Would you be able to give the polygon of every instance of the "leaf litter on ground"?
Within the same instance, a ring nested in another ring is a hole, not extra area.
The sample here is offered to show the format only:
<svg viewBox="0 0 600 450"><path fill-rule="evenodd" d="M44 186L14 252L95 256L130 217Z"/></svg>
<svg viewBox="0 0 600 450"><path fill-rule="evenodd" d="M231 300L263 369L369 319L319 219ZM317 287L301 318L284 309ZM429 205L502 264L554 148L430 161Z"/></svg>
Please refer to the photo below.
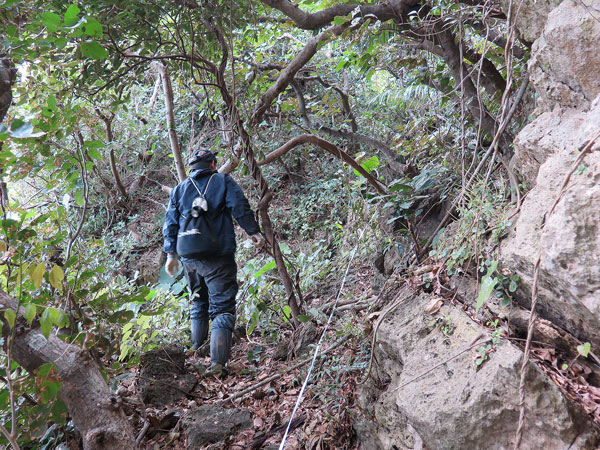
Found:
<svg viewBox="0 0 600 450"><path fill-rule="evenodd" d="M247 408L252 412L253 428L241 431L222 442L201 447L206 450L219 448L236 449L261 448L268 445L279 445L297 400L309 364L288 372L288 368L299 362L301 358L286 362L272 359L276 347L253 335L252 342L242 339L234 345L229 365L230 373L224 380L200 377L191 399L185 398L175 404L166 406L160 411L154 408L151 413L157 422L171 409L179 409L182 416L188 411L200 405L211 404L234 408ZM353 408L356 395L356 381L360 374L359 370L338 370L332 380L327 360L336 360L336 366L358 367L356 346L361 344L356 340L350 340L345 344L335 349L315 370L295 418L300 418L298 427L291 431L286 443L286 449L356 449L358 445L354 442L351 418L347 410ZM180 421L173 429L159 431L150 438L142 439L140 448L150 450L157 448L184 449L187 445ZM371 288L364 273L366 267L359 267L361 274L352 285L352 292L370 292ZM234 400L226 401L229 397L277 374L282 376ZM191 350L185 362L190 373L198 363L208 366L211 360L207 357L197 359ZM259 360L249 360L247 356L258 344L266 349ZM312 305L317 307L332 302L334 298L313 298ZM137 433L143 428L144 418L139 415L136 425ZM334 342L334 336L327 339L321 352ZM146 416L151 412L147 407ZM319 329L319 337L322 330L322 325Z"/></svg>

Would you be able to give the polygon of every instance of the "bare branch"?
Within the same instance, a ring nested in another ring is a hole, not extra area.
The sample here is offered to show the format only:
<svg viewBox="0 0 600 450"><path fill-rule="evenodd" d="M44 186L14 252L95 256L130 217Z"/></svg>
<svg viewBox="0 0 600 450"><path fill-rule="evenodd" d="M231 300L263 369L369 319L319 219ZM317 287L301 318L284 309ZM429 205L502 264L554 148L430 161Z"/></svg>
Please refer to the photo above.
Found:
<svg viewBox="0 0 600 450"><path fill-rule="evenodd" d="M397 156L393 149L384 142L368 136L357 133L337 130L323 126L319 128L319 132L322 132L330 136L349 140L350 141L362 143L379 149L384 154L386 162L387 162L394 172L400 174L405 172L402 164L397 161Z"/></svg>
<svg viewBox="0 0 600 450"><path fill-rule="evenodd" d="M381 21L394 20L405 18L409 12L419 5L420 0L392 0L382 4L366 6L352 3L342 4L338 4L326 9L313 13L308 13L302 10L288 0L260 0L265 4L280 11L294 21L298 27L307 30L315 30L320 29L330 24L336 16L346 16L353 12L357 7L359 10L359 17L364 17L368 15L372 15Z"/></svg>
<svg viewBox="0 0 600 450"><path fill-rule="evenodd" d="M170 78L167 67L160 62L156 62L152 65L160 74L163 84L163 88L165 99L165 103L167 119L168 133L179 181L180 182L184 181L187 177L182 158L181 150L175 128L175 119L173 109L173 93Z"/></svg>
<svg viewBox="0 0 600 450"><path fill-rule="evenodd" d="M260 98L256 104L252 117L249 122L251 126L255 125L260 122L264 114L274 100L291 82L298 71L312 58L319 48L320 44L328 41L340 35L346 29L346 25L335 25L320 33L316 36L309 39L305 46L285 68L280 74L276 81Z"/></svg>
<svg viewBox="0 0 600 450"><path fill-rule="evenodd" d="M314 135L305 134L291 139L282 146L267 155L262 161L258 162L259 167L270 163L284 155L291 150L296 147L303 144L310 143L323 149L345 162L360 173L380 194L387 194L387 188L372 175L368 172L348 154L334 144L319 137Z"/></svg>
<svg viewBox="0 0 600 450"><path fill-rule="evenodd" d="M117 168L115 155L114 150L112 145L114 138L112 127L112 121L115 116L114 112L110 117L102 113L99 108L95 108L96 112L103 121L105 125L107 140L110 144L109 155L109 164L118 190L124 199L128 198L127 192L123 184ZM160 79L160 76L157 78Z"/></svg>
<svg viewBox="0 0 600 450"><path fill-rule="evenodd" d="M483 37L487 38L491 42L503 50L506 48L507 42L506 38L504 36L493 29L485 27L485 24L478 20L468 20L465 22L469 25ZM515 57L521 59L525 57L525 50L520 47L516 45L511 46L511 50Z"/></svg>

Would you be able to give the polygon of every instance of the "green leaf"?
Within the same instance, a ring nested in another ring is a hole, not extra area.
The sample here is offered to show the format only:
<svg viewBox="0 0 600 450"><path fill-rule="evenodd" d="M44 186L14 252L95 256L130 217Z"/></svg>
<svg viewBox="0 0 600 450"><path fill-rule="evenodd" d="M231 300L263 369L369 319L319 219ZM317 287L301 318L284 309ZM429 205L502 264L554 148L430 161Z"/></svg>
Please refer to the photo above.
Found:
<svg viewBox="0 0 600 450"><path fill-rule="evenodd" d="M87 148L91 149L94 148L99 148L104 147L104 143L100 140L93 140L85 142L85 143L84 147Z"/></svg>
<svg viewBox="0 0 600 450"><path fill-rule="evenodd" d="M257 278L259 277L266 272L276 267L276 263L274 259L272 259L267 263L258 271L254 274L252 276L253 278Z"/></svg>
<svg viewBox="0 0 600 450"><path fill-rule="evenodd" d="M56 322L56 326L59 328L69 328L71 324L71 320L69 319L69 315L61 309L60 311L59 309L58 319Z"/></svg>
<svg viewBox="0 0 600 450"><path fill-rule="evenodd" d="M10 135L12 138L21 139L37 137L47 134L44 132L34 132L34 127L29 123L23 122L19 120L13 122L11 126Z"/></svg>
<svg viewBox="0 0 600 450"><path fill-rule="evenodd" d="M46 12L41 14L41 19L43 24L49 32L53 32L57 30L61 23L61 18L58 14L51 12Z"/></svg>
<svg viewBox="0 0 600 450"><path fill-rule="evenodd" d="M37 309L34 303L28 303L25 308L24 318L26 319L29 325L30 327L36 315Z"/></svg>
<svg viewBox="0 0 600 450"><path fill-rule="evenodd" d="M55 399L59 391L60 391L61 385L60 381L58 381L51 379L46 379L42 384L43 389L41 393L42 403L45 404Z"/></svg>
<svg viewBox="0 0 600 450"><path fill-rule="evenodd" d="M591 348L591 344L588 342L585 343L577 346L577 350L579 354L580 355L586 358L590 352Z"/></svg>
<svg viewBox="0 0 600 450"><path fill-rule="evenodd" d="M55 96L51 95L50 95L47 100L47 108L50 110L56 110L57 101Z"/></svg>
<svg viewBox="0 0 600 450"><path fill-rule="evenodd" d="M85 41L80 44L80 49L82 54L87 57L98 60L107 58L109 55L108 51L100 44L96 41Z"/></svg>
<svg viewBox="0 0 600 450"><path fill-rule="evenodd" d="M55 369L55 365L51 363L46 363L39 367L39 368L36 374L39 379L41 379L48 376L53 369Z"/></svg>
<svg viewBox="0 0 600 450"><path fill-rule="evenodd" d="M80 13L80 8L75 4L73 4L69 6L65 12L64 17L64 22L65 26L70 26L77 22L78 18L78 14Z"/></svg>
<svg viewBox="0 0 600 450"><path fill-rule="evenodd" d="M283 308L284 317L284 321L287 322L288 322L290 317L291 317L291 309L289 305L285 305Z"/></svg>
<svg viewBox="0 0 600 450"><path fill-rule="evenodd" d="M51 323L51 325L57 325L59 322L60 312L62 312L58 309L54 307L49 307L45 310L48 311L49 319Z"/></svg>
<svg viewBox="0 0 600 450"><path fill-rule="evenodd" d="M6 320L11 328L13 328L15 324L16 318L16 312L11 309L7 309L4 311L4 315Z"/></svg>
<svg viewBox="0 0 600 450"><path fill-rule="evenodd" d="M482 278L480 290L477 300L476 311L476 316L479 310L483 305L489 298L492 292L498 281L498 279L492 276L496 269L498 265L498 261L493 261L488 268L486 275Z"/></svg>
<svg viewBox="0 0 600 450"><path fill-rule="evenodd" d="M251 318L247 333L249 336L252 335L253 332L258 322L258 314L255 312L254 312L251 317Z"/></svg>
<svg viewBox="0 0 600 450"><path fill-rule="evenodd" d="M361 167L368 173L372 172L373 170L379 166L380 162L378 157L377 156L373 156L365 160L360 163ZM354 173L358 176L362 176L362 174L355 169L353 169Z"/></svg>
<svg viewBox="0 0 600 450"><path fill-rule="evenodd" d="M40 318L40 329L45 338L48 339L52 326L51 318L49 308L46 308L42 314Z"/></svg>
<svg viewBox="0 0 600 450"><path fill-rule="evenodd" d="M54 265L49 274L49 281L52 286L60 292L62 292L62 282L64 278L64 273L61 267L57 265Z"/></svg>
<svg viewBox="0 0 600 450"><path fill-rule="evenodd" d="M101 38L103 34L102 26L95 18L87 17L84 22L80 26L80 27L84 34L92 37Z"/></svg>
<svg viewBox="0 0 600 450"><path fill-rule="evenodd" d="M333 23L336 25L342 25L348 21L350 17L346 16L337 16L333 19Z"/></svg>
<svg viewBox="0 0 600 450"><path fill-rule="evenodd" d="M517 289L517 285L515 281L513 280L512 279L509 285L509 292L514 293Z"/></svg>
<svg viewBox="0 0 600 450"><path fill-rule="evenodd" d="M32 281L34 285L37 289L39 289L42 283L43 276L45 272L45 263L42 262L31 268L29 274Z"/></svg>
<svg viewBox="0 0 600 450"><path fill-rule="evenodd" d="M62 37L60 37L55 41L54 46L58 49L62 49L66 46L67 42L68 42L66 38Z"/></svg>
<svg viewBox="0 0 600 450"><path fill-rule="evenodd" d="M95 148L92 148L87 151L89 157L93 159L100 160L102 159L102 155L100 151L99 150Z"/></svg>
<svg viewBox="0 0 600 450"><path fill-rule="evenodd" d="M306 315L298 315L297 318L300 322L309 322L311 319L311 317Z"/></svg>
<svg viewBox="0 0 600 450"><path fill-rule="evenodd" d="M81 207L82 206L84 205L85 201L85 199L82 190L78 189L75 192L75 200L77 205Z"/></svg>

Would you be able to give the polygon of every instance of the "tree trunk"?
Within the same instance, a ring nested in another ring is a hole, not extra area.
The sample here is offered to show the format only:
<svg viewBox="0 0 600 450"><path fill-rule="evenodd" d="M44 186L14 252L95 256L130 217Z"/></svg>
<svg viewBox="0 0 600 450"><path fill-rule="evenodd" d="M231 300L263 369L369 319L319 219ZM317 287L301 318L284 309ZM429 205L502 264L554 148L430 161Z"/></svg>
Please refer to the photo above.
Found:
<svg viewBox="0 0 600 450"><path fill-rule="evenodd" d="M3 120L12 102L12 92L11 88L15 81L16 77L16 70L8 58L0 58L0 124Z"/></svg>
<svg viewBox="0 0 600 450"><path fill-rule="evenodd" d="M112 146L114 139L112 128L112 121L115 117L114 112L110 117L105 115L98 109L95 109L97 113L104 122L106 130L107 140L110 144L109 156L109 160L110 168L114 178L116 186L119 192L126 201L128 197L127 192L123 184L117 168L115 155L114 150Z"/></svg>
<svg viewBox="0 0 600 450"><path fill-rule="evenodd" d="M438 30L437 39L439 39L443 52L442 57L451 70L454 78L459 86L462 83L466 99L465 103L472 117L488 135L489 137L493 139L498 129L499 125L487 109L480 98L478 90L468 75L469 71L460 59L460 52L458 46L454 41L454 37L451 32L444 30ZM510 141L504 132L499 139L498 146L508 161L512 156L510 146Z"/></svg>
<svg viewBox="0 0 600 450"><path fill-rule="evenodd" d="M175 121L173 105L173 95L170 77L167 67L161 63L157 63L155 66L159 72L163 82L163 90L165 98L166 116L167 121L169 138L174 158L179 181L180 182L184 181L187 177L177 136L175 128Z"/></svg>
<svg viewBox="0 0 600 450"><path fill-rule="evenodd" d="M94 361L87 350L64 342L52 334L47 340L35 322L33 327L28 327L21 308L17 316L15 333L12 342L12 356L20 365L31 373L46 363L54 364L62 384L59 396L66 404L75 425L81 433L85 450L130 450L136 448L134 431L122 410L119 397L110 390L99 371ZM0 309L10 309L16 312L18 303L14 298L0 290ZM6 342L12 331L2 313L2 334Z"/></svg>

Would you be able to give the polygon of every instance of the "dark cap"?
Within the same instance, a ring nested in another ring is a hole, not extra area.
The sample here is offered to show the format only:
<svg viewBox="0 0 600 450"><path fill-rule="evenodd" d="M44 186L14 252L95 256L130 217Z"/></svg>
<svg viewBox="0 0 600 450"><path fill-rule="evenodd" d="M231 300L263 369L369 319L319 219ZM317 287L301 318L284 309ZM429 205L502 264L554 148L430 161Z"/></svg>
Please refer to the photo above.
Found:
<svg viewBox="0 0 600 450"><path fill-rule="evenodd" d="M193 169L199 169L208 168L212 161L216 161L216 155L208 149L202 148L197 148L192 154L188 161L188 165Z"/></svg>

